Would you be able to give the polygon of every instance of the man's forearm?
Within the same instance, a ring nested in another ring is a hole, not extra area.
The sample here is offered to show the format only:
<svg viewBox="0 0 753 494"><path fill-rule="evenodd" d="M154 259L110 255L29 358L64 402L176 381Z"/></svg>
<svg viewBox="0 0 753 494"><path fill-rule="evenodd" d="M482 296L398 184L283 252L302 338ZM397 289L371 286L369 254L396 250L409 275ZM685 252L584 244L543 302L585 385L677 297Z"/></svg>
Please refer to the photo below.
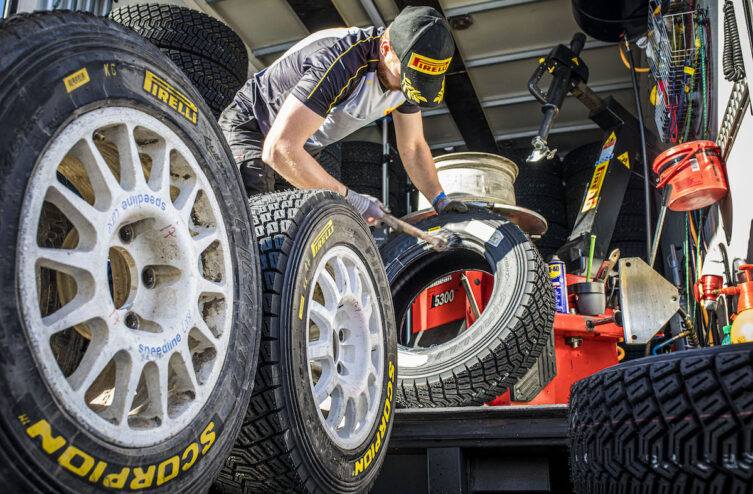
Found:
<svg viewBox="0 0 753 494"><path fill-rule="evenodd" d="M435 165L428 145L425 145L401 151L400 155L407 173L413 183L424 196L431 202L440 194L443 190L438 178Z"/></svg>
<svg viewBox="0 0 753 494"><path fill-rule="evenodd" d="M346 186L327 173L321 166L307 151L299 147L276 146L263 156L265 162L286 179L292 185L299 189L328 189L345 196L347 190Z"/></svg>

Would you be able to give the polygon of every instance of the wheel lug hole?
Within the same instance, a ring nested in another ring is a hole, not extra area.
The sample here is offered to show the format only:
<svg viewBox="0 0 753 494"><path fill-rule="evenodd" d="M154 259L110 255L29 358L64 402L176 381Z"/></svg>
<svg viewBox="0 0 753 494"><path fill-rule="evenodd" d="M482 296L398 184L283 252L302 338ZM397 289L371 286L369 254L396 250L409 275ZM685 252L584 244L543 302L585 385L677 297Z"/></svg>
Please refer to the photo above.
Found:
<svg viewBox="0 0 753 494"><path fill-rule="evenodd" d="M138 329L139 325L139 320L138 315L133 312L129 311L125 316L124 321L126 326L131 329Z"/></svg>
<svg viewBox="0 0 753 494"><path fill-rule="evenodd" d="M126 225L121 227L119 231L119 236L122 242L129 243L133 240L134 236L134 230L132 225Z"/></svg>
<svg viewBox="0 0 753 494"><path fill-rule="evenodd" d="M342 374L343 370L343 368L342 363L338 362L337 365L337 370L338 374Z"/></svg>
<svg viewBox="0 0 753 494"><path fill-rule="evenodd" d="M344 333L343 329L340 329L338 334L338 338L340 342L343 342L344 340Z"/></svg>
<svg viewBox="0 0 753 494"><path fill-rule="evenodd" d="M154 269L150 267L146 267L142 272L142 280L143 284L147 289L151 289L155 287L156 281L156 277Z"/></svg>

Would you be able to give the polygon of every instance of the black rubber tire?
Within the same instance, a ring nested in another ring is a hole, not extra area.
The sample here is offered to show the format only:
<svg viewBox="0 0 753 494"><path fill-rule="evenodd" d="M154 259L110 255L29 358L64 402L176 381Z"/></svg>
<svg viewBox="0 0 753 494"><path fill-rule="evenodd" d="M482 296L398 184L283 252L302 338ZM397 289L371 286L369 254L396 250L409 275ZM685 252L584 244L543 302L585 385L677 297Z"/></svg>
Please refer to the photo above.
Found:
<svg viewBox="0 0 753 494"><path fill-rule="evenodd" d="M246 205L236 199L244 194L239 174L217 123L187 78L156 47L126 28L110 20L86 14L56 11L15 15L0 22L0 145L4 151L0 157L0 233L4 255L0 257L0 286L5 287L0 302L0 339L3 349L0 364L0 485L8 492L88 493L104 491L103 482L109 478L111 489L130 490L139 488L137 477L142 476L143 488L151 492L205 492L227 456L240 428L255 369L259 327L260 285L255 239ZM200 413L172 437L152 447L128 448L108 442L66 411L53 396L31 350L28 333L18 308L17 249L25 191L42 153L63 128L92 111L110 106L126 106L150 114L169 127L189 146L213 187L228 232L235 291L232 309L233 327L229 349L218 383ZM153 72L197 107L189 119L144 89L146 70ZM172 464L176 477L161 483L159 477L166 472L165 462ZM72 74L85 70L87 77L70 78ZM43 435L34 437L28 432L32 426ZM69 459L76 461L64 468L63 454ZM117 475L124 481L118 488Z"/></svg>
<svg viewBox="0 0 753 494"><path fill-rule="evenodd" d="M749 493L753 481L753 344L739 344L680 352L634 360L605 370L575 383L571 390L570 407L570 434L572 479L577 494L638 493L644 494Z"/></svg>
<svg viewBox="0 0 753 494"><path fill-rule="evenodd" d="M359 193L367 194L382 199L382 166L383 152L381 144L363 141L343 141L342 150L341 182ZM390 157L389 175L390 207L393 215L400 217L407 213L407 175L403 167L398 154L391 150Z"/></svg>
<svg viewBox="0 0 753 494"><path fill-rule="evenodd" d="M388 284L377 249L366 225L356 211L340 196L331 191L282 191L252 198L251 203L261 254L264 297L263 335L257 378L244 424L235 447L213 488L213 492L229 493L248 492L331 492L344 493L367 492L376 478L387 451L387 444L392 425L397 360L394 317ZM379 295L379 301L373 308L380 311L384 325L384 380L378 415L365 441L353 449L341 449L329 438L320 421L312 396L306 356L306 327L298 315L304 310L305 288L317 266L316 255L320 259L335 246L349 245L365 262Z"/></svg>
<svg viewBox="0 0 753 494"><path fill-rule="evenodd" d="M245 81L248 76L248 55L243 42L233 30L217 19L201 12L174 5L154 4L149 3L126 6L115 9L109 14L110 18L133 29L139 34L162 49L178 50L211 60L232 74L240 81Z"/></svg>
<svg viewBox="0 0 753 494"><path fill-rule="evenodd" d="M456 250L442 253L435 252L425 243L405 234L398 235L381 249L390 283L398 328L404 327L404 315L417 294L432 282L448 274L461 270L478 269L495 275L495 286L492 296L480 319L460 336L442 344L415 351L399 344L398 405L405 407L430 407L480 405L493 399L514 383L537 361L553 330L554 310L554 296L547 269L535 247L518 227L501 216L484 209L472 207L469 214L435 215L416 224L422 230L440 227L456 233L462 242Z"/></svg>
<svg viewBox="0 0 753 494"><path fill-rule="evenodd" d="M221 113L233 100L236 93L243 83L229 72L209 59L183 52L169 49L161 50L186 74L212 110L214 115L217 119Z"/></svg>

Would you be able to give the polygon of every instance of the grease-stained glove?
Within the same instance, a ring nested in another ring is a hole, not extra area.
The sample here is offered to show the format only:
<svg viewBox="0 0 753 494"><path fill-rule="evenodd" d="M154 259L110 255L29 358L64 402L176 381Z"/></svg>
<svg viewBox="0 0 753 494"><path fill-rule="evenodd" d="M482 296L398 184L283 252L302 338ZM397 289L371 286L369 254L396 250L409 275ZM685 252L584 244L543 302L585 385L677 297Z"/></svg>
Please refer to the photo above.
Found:
<svg viewBox="0 0 753 494"><path fill-rule="evenodd" d="M358 193L348 188L346 198L363 217L369 226L380 226L385 214L389 212L389 211L379 200L372 196Z"/></svg>
<svg viewBox="0 0 753 494"><path fill-rule="evenodd" d="M446 196L444 192L442 192L433 200L433 206L439 215L440 214L453 212L460 213L464 213L468 212L468 206L464 203L460 201L451 199Z"/></svg>

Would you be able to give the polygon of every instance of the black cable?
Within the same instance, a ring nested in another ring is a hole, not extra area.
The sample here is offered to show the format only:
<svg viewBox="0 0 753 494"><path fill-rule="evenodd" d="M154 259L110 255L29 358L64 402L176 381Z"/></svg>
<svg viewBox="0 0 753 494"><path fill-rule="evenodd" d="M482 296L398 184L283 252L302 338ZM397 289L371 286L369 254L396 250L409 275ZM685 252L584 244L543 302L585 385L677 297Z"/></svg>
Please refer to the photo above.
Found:
<svg viewBox="0 0 753 494"><path fill-rule="evenodd" d="M724 77L729 81L735 82L740 81L745 78L745 74L743 58L739 36L737 29L734 6L731 0L726 0L723 8L724 16L724 41L723 60L722 64Z"/></svg>

